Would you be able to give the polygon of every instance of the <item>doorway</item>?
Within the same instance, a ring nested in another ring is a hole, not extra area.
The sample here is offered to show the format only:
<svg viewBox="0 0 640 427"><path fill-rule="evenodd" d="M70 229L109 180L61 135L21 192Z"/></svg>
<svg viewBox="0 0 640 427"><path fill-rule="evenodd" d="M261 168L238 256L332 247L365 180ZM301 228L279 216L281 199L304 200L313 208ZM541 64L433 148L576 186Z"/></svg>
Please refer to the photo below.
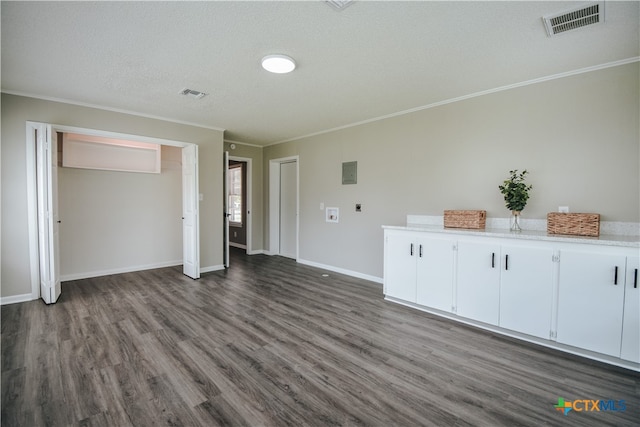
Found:
<svg viewBox="0 0 640 427"><path fill-rule="evenodd" d="M229 236L230 246L246 250L247 248L247 199L246 195L247 173L247 162L234 160L230 158L228 174L229 190L228 198L230 231Z"/></svg>
<svg viewBox="0 0 640 427"><path fill-rule="evenodd" d="M269 212L270 222L269 232L270 242L269 249L271 255L280 255L298 260L299 253L299 214L299 165L298 156L270 160L270 181Z"/></svg>
<svg viewBox="0 0 640 427"><path fill-rule="evenodd" d="M199 253L198 198L198 148L195 144L87 129L33 122L26 122L27 138L27 182L30 254L32 299L43 298L48 303L54 303L59 294L59 253L56 242L58 219L48 212L56 213L47 206L56 206L57 190L53 175L50 184L41 179L55 173L55 161L50 157L57 152L55 135L59 132L81 134L97 137L111 138L178 147L182 148L182 181L183 265L184 274L195 279L200 277ZM43 190L45 185L49 191Z"/></svg>
<svg viewBox="0 0 640 427"><path fill-rule="evenodd" d="M223 247L225 267L230 267L229 255L231 247L239 248L248 254L252 254L252 162L251 158L231 156L224 152L224 175L223 179L224 185L224 247Z"/></svg>

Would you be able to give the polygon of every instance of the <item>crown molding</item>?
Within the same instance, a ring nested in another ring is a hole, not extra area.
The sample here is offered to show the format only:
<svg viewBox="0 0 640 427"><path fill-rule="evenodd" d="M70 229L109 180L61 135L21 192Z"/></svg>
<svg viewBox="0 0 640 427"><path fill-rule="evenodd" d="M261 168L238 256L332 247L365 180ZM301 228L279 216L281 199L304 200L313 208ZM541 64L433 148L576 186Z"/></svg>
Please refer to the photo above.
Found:
<svg viewBox="0 0 640 427"><path fill-rule="evenodd" d="M605 69L628 64L640 61L640 57L634 57L607 63L543 77L529 80L509 85L499 87L437 102L390 114L369 119L321 131L266 144L263 147L271 146L337 131L383 120L413 113L465 100L495 93L549 81Z"/></svg>
<svg viewBox="0 0 640 427"><path fill-rule="evenodd" d="M26 92L5 90L2 90L1 93L5 94L32 98L46 101L55 102L107 111L124 114L151 119L184 125L185 125L223 132L227 129L214 127L198 123L178 120L165 117L141 113L129 110L103 106L95 104L80 102L62 98L42 96Z"/></svg>

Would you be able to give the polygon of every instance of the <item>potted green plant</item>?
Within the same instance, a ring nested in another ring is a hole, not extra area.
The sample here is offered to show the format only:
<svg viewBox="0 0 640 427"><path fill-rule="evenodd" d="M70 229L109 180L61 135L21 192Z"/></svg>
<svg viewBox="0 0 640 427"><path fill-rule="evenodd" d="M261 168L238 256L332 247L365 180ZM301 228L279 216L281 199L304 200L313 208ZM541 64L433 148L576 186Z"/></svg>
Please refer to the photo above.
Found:
<svg viewBox="0 0 640 427"><path fill-rule="evenodd" d="M503 184L498 186L499 190L503 194L506 206L512 213L511 231L520 231L519 218L521 212L526 205L529 198L529 191L534 187L530 185L525 184L525 178L529 171L524 170L519 174L517 169L509 171L510 175L510 178L504 181Z"/></svg>

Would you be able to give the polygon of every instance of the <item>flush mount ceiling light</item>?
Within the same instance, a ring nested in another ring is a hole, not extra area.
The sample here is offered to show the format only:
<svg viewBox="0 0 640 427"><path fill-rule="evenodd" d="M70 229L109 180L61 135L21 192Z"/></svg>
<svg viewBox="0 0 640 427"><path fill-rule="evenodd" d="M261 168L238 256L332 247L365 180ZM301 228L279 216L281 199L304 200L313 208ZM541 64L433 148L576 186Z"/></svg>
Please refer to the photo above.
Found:
<svg viewBox="0 0 640 427"><path fill-rule="evenodd" d="M295 61L291 58L285 55L275 54L277 55L268 55L262 58L262 67L269 72L282 74L283 73L288 73L294 70L296 66Z"/></svg>

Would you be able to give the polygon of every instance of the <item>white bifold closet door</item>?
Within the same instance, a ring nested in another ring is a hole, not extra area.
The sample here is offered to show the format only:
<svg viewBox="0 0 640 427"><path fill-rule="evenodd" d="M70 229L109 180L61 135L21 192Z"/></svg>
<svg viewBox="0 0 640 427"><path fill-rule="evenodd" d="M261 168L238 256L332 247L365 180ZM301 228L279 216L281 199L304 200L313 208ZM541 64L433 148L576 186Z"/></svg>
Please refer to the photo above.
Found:
<svg viewBox="0 0 640 427"><path fill-rule="evenodd" d="M187 276L197 280L200 276L199 245L199 220L198 209L199 205L198 173L198 145L189 145L182 148L182 162L183 216L183 273Z"/></svg>
<svg viewBox="0 0 640 427"><path fill-rule="evenodd" d="M59 222L57 188L57 175L58 169L57 136L53 131L51 125L39 124L35 127L37 152L36 161L36 177L38 184L37 202L39 270L40 276L40 296L48 305L56 302L61 293L60 271L59 264Z"/></svg>
<svg viewBox="0 0 640 427"><path fill-rule="evenodd" d="M229 231L229 219L230 215L229 196L229 152L225 151L223 155L223 192L224 196L223 203L223 251L224 265L227 269L230 265L230 253L229 248L230 244Z"/></svg>

